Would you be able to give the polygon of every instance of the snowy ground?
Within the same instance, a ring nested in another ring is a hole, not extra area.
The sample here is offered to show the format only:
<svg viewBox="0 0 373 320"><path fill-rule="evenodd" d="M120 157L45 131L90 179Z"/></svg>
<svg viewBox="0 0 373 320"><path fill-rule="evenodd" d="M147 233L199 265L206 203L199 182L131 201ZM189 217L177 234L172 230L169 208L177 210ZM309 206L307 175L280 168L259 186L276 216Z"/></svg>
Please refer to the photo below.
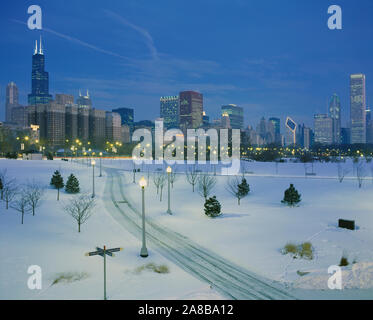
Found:
<svg viewBox="0 0 373 320"><path fill-rule="evenodd" d="M108 299L222 299L219 295L206 284L197 280L149 248L150 257L145 260L139 257L141 243L119 225L105 210L99 198L105 185L104 178L96 178L97 203L95 213L82 227L82 232L78 234L76 222L62 210L63 204L68 202L71 196L61 191L60 203L56 201L57 191L49 188L50 178L55 169L60 169L65 180L70 173L74 173L81 183L83 191L91 192L92 168L60 161L32 161L0 160L0 169L6 168L9 176L17 178L19 183L34 179L48 188L42 205L34 216L26 214L24 225L21 225L21 217L14 209L5 210L5 204L0 202L0 240L1 244L0 255L0 299L103 299L103 259L99 257L85 257L86 252L95 250L96 246L123 247L123 251L117 253L116 257L107 259ZM30 265L40 265L43 273L43 287L41 291L28 289L27 284L28 277L27 270ZM89 274L87 278L76 282L52 284L59 274L69 272ZM165 264L170 268L170 274L160 274L150 271L136 272L136 269L148 263Z"/></svg>
<svg viewBox="0 0 373 320"><path fill-rule="evenodd" d="M176 231L233 262L267 278L288 283L290 287L305 289L296 291L301 298L373 298L373 215L371 201L373 185L370 179L364 181L362 189L358 189L357 182L353 175L353 166L349 162L343 165L350 170L349 176L340 184L337 179L337 166L331 163L314 165L315 177L304 178L305 165L296 163L286 163L277 165L270 163L249 163L247 179L251 189L250 195L241 201L241 207L225 188L228 176L217 176L218 182L213 192L221 203L223 215L216 219L208 219L203 212L203 200L186 181L183 166L177 166L178 178L172 191L172 216L167 215L167 185L164 189L163 202L159 201L151 178L146 191L147 218ZM170 274L157 274L146 270L138 274L133 271L144 264L144 260L138 257L140 242L119 225L106 210L99 199L103 192L105 177L96 179L97 206L95 214L82 228L82 233L78 234L73 220L62 211L62 203L72 197L62 192L60 204L55 200L56 190L48 189L45 200L35 216L26 216L24 225L20 225L20 216L12 209L6 210L1 202L0 227L0 241L4 244L0 250L0 298L50 299L57 298L98 299L102 297L102 258L94 257L86 258L84 253L104 244L111 246L123 246L124 250L108 261L108 293L110 299L144 299L223 298L207 285L197 280L177 267L149 247L151 255L146 262L165 264L170 268ZM54 169L60 167L65 179L72 172L77 176L85 190L90 191L92 169L81 164L59 161L24 161L0 160L0 168L8 168L8 174L21 180L34 179L47 186ZM132 172L132 162L123 160L104 160L104 166L123 169L119 172L125 179L126 198L136 207L140 208L140 192L138 184L132 184ZM345 289L338 293L327 289L328 269L329 265L338 265L343 253L347 255L349 262L356 261L354 265L343 268L343 282ZM310 240L315 249L315 258L311 260L295 259L281 253L281 249L288 241L298 243ZM27 289L27 267L33 264L39 264L43 270L43 291L37 292ZM280 203L284 191L292 182L302 195L301 206L289 209ZM50 285L59 272L86 272L89 278L74 283ZM355 220L359 230L350 231L337 228L338 218ZM147 176L147 166L138 166L144 171L136 176L137 182L141 175ZM209 166L200 166L201 171L212 170ZM370 165L366 165L366 172L370 176ZM299 272L309 273L300 277Z"/></svg>

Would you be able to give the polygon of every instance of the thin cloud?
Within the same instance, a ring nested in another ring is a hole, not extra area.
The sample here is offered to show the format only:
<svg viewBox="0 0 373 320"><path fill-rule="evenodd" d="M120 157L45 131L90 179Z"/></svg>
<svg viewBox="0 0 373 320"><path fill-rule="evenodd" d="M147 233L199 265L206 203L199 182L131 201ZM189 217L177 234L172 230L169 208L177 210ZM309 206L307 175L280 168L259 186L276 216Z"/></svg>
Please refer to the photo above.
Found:
<svg viewBox="0 0 373 320"><path fill-rule="evenodd" d="M123 25L124 25L134 30L140 34L144 39L146 44L150 51L153 59L156 60L158 59L158 52L156 47L155 46L153 38L147 30L132 23L126 19L119 15L109 10L105 10L105 13L110 17L114 19Z"/></svg>
<svg viewBox="0 0 373 320"><path fill-rule="evenodd" d="M122 59L130 61L133 61L129 58L124 56L108 50L103 49L94 45L88 43L77 38L66 35L48 28L43 28L42 30L46 32L50 33L64 39L77 44L91 49L97 52L116 57ZM25 22L13 19L10 20L14 22L25 25L27 25Z"/></svg>

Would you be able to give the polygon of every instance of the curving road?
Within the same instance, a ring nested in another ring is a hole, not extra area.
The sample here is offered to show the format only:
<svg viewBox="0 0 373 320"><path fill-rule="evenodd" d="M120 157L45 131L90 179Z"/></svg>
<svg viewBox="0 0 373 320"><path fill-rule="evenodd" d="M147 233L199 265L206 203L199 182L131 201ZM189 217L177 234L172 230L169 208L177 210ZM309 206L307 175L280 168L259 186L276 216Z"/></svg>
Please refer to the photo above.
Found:
<svg viewBox="0 0 373 320"><path fill-rule="evenodd" d="M206 248L200 246L196 243L184 236L165 227L148 220L146 222L146 230L147 242L152 248L156 249L168 259L195 277L209 284L220 293L229 299L251 300L296 299L289 292L278 284L269 281L239 266L234 264ZM105 169L107 173L104 201L109 213L123 226L131 233L135 236L141 239L141 214L132 204L127 201L123 187L123 177L118 169Z"/></svg>

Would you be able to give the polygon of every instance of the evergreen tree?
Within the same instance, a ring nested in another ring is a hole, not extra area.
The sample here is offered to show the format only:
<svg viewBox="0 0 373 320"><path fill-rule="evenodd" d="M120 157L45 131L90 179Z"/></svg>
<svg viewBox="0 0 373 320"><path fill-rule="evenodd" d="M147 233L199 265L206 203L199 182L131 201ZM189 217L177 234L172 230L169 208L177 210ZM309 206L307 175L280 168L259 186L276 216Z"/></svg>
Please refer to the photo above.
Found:
<svg viewBox="0 0 373 320"><path fill-rule="evenodd" d="M282 201L282 203L284 203L290 206L294 206L300 202L301 200L301 196L295 188L293 184L290 184L290 187L286 190L284 194L284 198Z"/></svg>
<svg viewBox="0 0 373 320"><path fill-rule="evenodd" d="M250 191L250 187L245 178L242 178L242 180L240 184L238 186L238 192L240 196L240 199L245 198L243 197L247 196Z"/></svg>
<svg viewBox="0 0 373 320"><path fill-rule="evenodd" d="M0 179L0 186L1 200L3 200L3 193L4 189L3 191L4 187L3 182L1 178Z"/></svg>
<svg viewBox="0 0 373 320"><path fill-rule="evenodd" d="M63 178L58 170L57 169L54 173L54 175L52 176L50 184L54 186L57 190L58 192L57 196L57 200L59 200L59 190L64 187L64 185Z"/></svg>
<svg viewBox="0 0 373 320"><path fill-rule="evenodd" d="M214 197L209 198L205 201L204 208L205 214L210 217L216 217L221 215L221 206L219 202L216 198L216 196L212 196Z"/></svg>
<svg viewBox="0 0 373 320"><path fill-rule="evenodd" d="M75 194L80 192L79 182L77 178L72 174L71 174L68 178L65 189L67 193L70 193Z"/></svg>

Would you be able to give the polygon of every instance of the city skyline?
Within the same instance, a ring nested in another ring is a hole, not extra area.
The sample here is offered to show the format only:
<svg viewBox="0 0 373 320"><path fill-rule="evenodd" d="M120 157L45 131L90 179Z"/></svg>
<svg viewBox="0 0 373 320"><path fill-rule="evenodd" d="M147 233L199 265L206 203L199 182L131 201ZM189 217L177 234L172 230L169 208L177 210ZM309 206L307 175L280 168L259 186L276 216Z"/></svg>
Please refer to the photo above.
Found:
<svg viewBox="0 0 373 320"><path fill-rule="evenodd" d="M346 126L349 116L349 74L363 72L367 77L367 89L368 105L371 94L369 83L372 67L367 61L372 52L371 44L359 40L366 38L373 26L363 16L372 6L370 2L361 1L359 11L343 0L340 4L343 10L345 23L342 30L332 31L327 28L327 6L319 0L314 3L311 11L307 3L279 5L272 1L267 1L270 5L235 2L226 8L220 4L211 8L211 14L217 18L227 14L227 22L246 15L253 19L237 20L237 26L223 30L214 24L222 34L219 42L216 35L210 33L211 29L200 24L200 14L195 17L198 27L189 28L183 24L175 22L175 31L171 34L164 29L163 15L173 13L177 17L179 8L190 14L190 7L180 4L170 4L165 12L160 12L154 4L135 3L116 4L118 10L107 10L98 2L92 1L84 13L78 12L85 19L63 25L61 20L66 13L74 15L75 3L67 8L41 1L44 22L42 32L30 31L24 23L27 19L27 8L19 4L9 5L3 13L7 18L1 21L3 29L9 30L2 41L9 51L1 53L3 62L20 58L19 66L11 69L12 63L4 66L4 75L0 79L2 102L5 86L11 81L16 82L20 90L20 103L25 104L25 95L31 91L28 79L29 60L30 47L41 34L47 45L44 49L50 54L46 68L52 75L50 81L50 94L63 93L76 95L79 89L90 89L94 106L109 111L114 108L131 107L136 109L136 120L153 119L159 116L159 97L167 95L175 95L182 90L191 90L203 93L205 110L210 119L219 117L221 105L236 104L244 108L245 125L258 123L261 117L280 117L283 123L286 116L291 115L297 122L311 125L314 113L323 113L326 108L325 99L336 93L341 97L342 127ZM255 11L261 12L265 6L273 20L283 26L277 30L268 30L264 21L252 18ZM87 28L99 14L102 18L102 31L94 29L90 35ZM247 44L241 44L236 33L238 26L248 31ZM119 47L114 40L119 34L130 41L125 45ZM193 38L199 50L184 49ZM158 29L149 17L152 13L157 15ZM305 28L301 33L293 29L298 24ZM303 48L296 48L295 41L301 41ZM284 40L283 45L275 41L275 36ZM201 5L201 10L208 8L208 2ZM228 50L234 44L239 50ZM362 50L350 50L355 45ZM253 35L253 27L258 35ZM157 79L153 74L161 74ZM17 34L16 40L11 34ZM285 53L285 44L289 50ZM109 36L114 32L115 38ZM301 16L296 15L301 10ZM143 94L138 91L142 88Z"/></svg>

